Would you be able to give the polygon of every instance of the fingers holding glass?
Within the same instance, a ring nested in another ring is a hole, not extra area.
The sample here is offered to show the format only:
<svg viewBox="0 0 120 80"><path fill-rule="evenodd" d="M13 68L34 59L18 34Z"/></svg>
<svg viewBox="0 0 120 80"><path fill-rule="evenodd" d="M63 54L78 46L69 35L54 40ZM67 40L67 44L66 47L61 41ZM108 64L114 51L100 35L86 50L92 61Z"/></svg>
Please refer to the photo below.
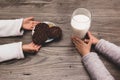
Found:
<svg viewBox="0 0 120 80"><path fill-rule="evenodd" d="M91 48L91 45L89 41L87 42L89 43L86 43L78 37L74 36L76 37L72 37L72 41L80 54L83 56L89 53Z"/></svg>

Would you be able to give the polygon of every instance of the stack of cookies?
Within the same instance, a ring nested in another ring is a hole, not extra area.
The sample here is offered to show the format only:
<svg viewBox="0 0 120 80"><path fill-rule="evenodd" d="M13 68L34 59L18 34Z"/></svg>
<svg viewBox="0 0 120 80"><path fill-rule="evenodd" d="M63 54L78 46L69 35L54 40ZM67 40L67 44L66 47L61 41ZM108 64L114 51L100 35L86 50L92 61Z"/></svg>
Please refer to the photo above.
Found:
<svg viewBox="0 0 120 80"><path fill-rule="evenodd" d="M34 31L32 38L33 42L38 45L44 44L46 40L50 39L59 40L62 36L62 29L61 31L60 27L56 26L49 27L49 25L45 23L40 23L36 25Z"/></svg>

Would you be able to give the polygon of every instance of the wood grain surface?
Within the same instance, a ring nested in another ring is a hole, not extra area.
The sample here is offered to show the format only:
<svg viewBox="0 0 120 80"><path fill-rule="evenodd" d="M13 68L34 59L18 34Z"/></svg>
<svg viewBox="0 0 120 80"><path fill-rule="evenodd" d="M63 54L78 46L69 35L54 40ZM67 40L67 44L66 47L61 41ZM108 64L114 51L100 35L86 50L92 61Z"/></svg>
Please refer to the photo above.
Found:
<svg viewBox="0 0 120 80"><path fill-rule="evenodd" d="M34 16L36 20L43 21L50 21L55 23L56 25L60 26L63 31L63 38L59 41L50 43L43 47L42 48L36 55L28 54L27 54L25 59L19 60L13 60L0 63L0 80L90 80L90 78L81 61L81 57L80 56L74 47L71 41L71 31L72 33L70 22L71 16L73 11L77 8L82 7L86 8L90 10L92 14L92 22L90 30L94 35L100 39L102 38L114 43L120 47L120 0L0 0L0 19L10 19L23 18L31 16ZM0 38L0 44L4 44L9 43L22 41L24 43L22 44L31 42L31 31L27 31L22 37L14 37ZM116 80L120 80L120 69L115 65L99 54L100 57L106 67L115 78Z"/></svg>

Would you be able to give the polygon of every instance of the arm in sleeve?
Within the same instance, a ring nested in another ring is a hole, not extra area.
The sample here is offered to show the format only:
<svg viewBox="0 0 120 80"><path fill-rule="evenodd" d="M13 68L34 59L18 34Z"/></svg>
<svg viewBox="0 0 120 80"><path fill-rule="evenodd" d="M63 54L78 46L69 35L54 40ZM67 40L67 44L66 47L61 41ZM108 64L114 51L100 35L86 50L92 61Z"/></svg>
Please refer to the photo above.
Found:
<svg viewBox="0 0 120 80"><path fill-rule="evenodd" d="M120 47L119 47L114 44L109 42L102 39L96 44L95 49L107 57L109 58L107 59L109 59L115 63L119 66L120 66Z"/></svg>
<svg viewBox="0 0 120 80"><path fill-rule="evenodd" d="M22 42L17 42L19 43L14 43L2 45L0 45L0 62L13 59L17 59L24 58L24 55L22 49Z"/></svg>
<svg viewBox="0 0 120 80"><path fill-rule="evenodd" d="M21 28L22 27L23 19L17 19L13 20L0 20L0 37L4 37L13 36L19 36L23 35L23 31L24 32Z"/></svg>
<svg viewBox="0 0 120 80"><path fill-rule="evenodd" d="M89 53L86 55L82 57L82 61L85 67L90 75L91 79L94 80L115 80L105 67L101 60L99 58L97 54L93 52L92 52L90 53Z"/></svg>

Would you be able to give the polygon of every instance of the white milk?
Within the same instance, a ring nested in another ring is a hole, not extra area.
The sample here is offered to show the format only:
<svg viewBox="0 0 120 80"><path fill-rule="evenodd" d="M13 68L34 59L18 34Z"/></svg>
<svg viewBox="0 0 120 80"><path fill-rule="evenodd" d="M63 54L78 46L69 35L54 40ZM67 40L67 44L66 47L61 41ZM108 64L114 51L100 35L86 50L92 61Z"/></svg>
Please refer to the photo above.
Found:
<svg viewBox="0 0 120 80"><path fill-rule="evenodd" d="M76 35L81 37L79 38L83 38L87 32L90 26L90 22L91 22L89 17L84 15L77 15L73 16L73 17L71 21L71 23L73 30L73 35Z"/></svg>

